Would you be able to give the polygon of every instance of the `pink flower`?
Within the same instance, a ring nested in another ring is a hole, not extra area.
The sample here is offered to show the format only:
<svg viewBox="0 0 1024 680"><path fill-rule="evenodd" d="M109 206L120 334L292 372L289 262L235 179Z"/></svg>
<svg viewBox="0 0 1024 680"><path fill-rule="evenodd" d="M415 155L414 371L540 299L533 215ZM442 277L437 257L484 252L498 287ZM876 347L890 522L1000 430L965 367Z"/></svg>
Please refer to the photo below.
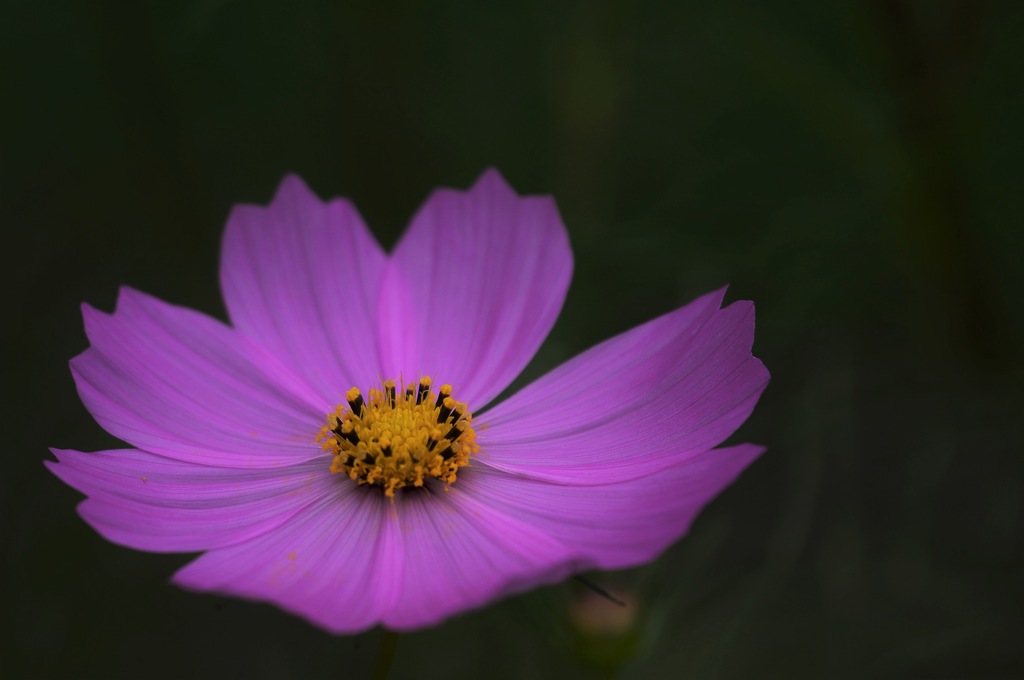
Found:
<svg viewBox="0 0 1024 680"><path fill-rule="evenodd" d="M617 569L650 561L686 532L698 511L763 451L748 443L715 450L749 416L769 376L751 352L755 316L750 301L721 308L721 290L596 346L483 412L530 360L558 316L573 264L566 232L550 197L518 197L496 171L487 171L467 193L441 188L429 198L392 254L382 251L349 201L321 202L297 177L285 177L270 207L237 206L229 218L223 245L220 280L232 325L124 288L112 315L83 307L90 347L70 362L80 397L102 427L135 448L89 453L57 449L50 470L87 496L78 508L83 518L107 539L139 550L204 553L172 577L182 587L271 602L335 633L352 633L379 624L396 630L422 627L503 596L592 568Z"/></svg>

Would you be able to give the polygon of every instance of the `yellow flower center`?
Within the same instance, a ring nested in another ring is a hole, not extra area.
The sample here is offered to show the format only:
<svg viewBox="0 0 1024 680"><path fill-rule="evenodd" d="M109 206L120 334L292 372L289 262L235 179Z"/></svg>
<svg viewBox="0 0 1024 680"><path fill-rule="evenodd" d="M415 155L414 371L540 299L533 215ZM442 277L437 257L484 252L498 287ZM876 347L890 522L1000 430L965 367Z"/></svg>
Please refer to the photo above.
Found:
<svg viewBox="0 0 1024 680"><path fill-rule="evenodd" d="M327 423L316 439L333 458L331 473L344 473L360 484L372 484L382 486L387 497L393 497L395 490L406 486L421 487L428 476L450 484L455 482L458 469L469 464L469 457L479 451L471 423L472 416L464 402L458 402L453 398L451 385L443 384L435 394L430 376L425 376L417 383L396 391L395 381L385 380L382 389L370 389L366 401L358 388L352 387L346 394L347 404L342 404L327 415Z"/></svg>

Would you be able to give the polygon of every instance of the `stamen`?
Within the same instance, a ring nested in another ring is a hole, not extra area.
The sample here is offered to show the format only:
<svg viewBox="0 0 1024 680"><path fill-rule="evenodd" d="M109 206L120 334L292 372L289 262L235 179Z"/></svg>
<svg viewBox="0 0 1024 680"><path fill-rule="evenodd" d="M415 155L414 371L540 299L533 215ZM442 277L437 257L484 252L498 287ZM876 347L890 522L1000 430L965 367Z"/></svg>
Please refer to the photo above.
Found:
<svg viewBox="0 0 1024 680"><path fill-rule="evenodd" d="M354 387L346 392L346 398L353 414L360 414L364 401L362 396L358 388Z"/></svg>
<svg viewBox="0 0 1024 680"><path fill-rule="evenodd" d="M386 496L393 497L396 490L407 486L422 487L430 477L451 485L456 481L458 469L469 464L471 456L479 451L467 405L454 399L451 385L443 384L433 396L431 377L423 376L415 383L402 386L404 398L398 399L394 380L385 380L381 389L369 389L366 399L355 386L346 392L346 402L329 414L318 440L333 457L331 472L344 474L360 484L380 486Z"/></svg>
<svg viewBox="0 0 1024 680"><path fill-rule="evenodd" d="M417 405L423 402L424 398L429 394L430 390L431 380L429 376L424 376L420 381L417 393L416 402Z"/></svg>
<svg viewBox="0 0 1024 680"><path fill-rule="evenodd" d="M353 444L357 444L359 440L358 436L355 431L353 423L350 420L343 423L339 429L334 430L339 436Z"/></svg>
<svg viewBox="0 0 1024 680"><path fill-rule="evenodd" d="M437 419L438 424L446 422L452 412L455 405L455 400L450 397L446 397L443 401L440 407Z"/></svg>
<svg viewBox="0 0 1024 680"><path fill-rule="evenodd" d="M450 441L453 441L463 434L466 428L466 424L465 421L460 421L452 426L444 436L444 438Z"/></svg>
<svg viewBox="0 0 1024 680"><path fill-rule="evenodd" d="M450 459L455 453L451 444L446 439L442 448L437 451L442 457L446 461Z"/></svg>

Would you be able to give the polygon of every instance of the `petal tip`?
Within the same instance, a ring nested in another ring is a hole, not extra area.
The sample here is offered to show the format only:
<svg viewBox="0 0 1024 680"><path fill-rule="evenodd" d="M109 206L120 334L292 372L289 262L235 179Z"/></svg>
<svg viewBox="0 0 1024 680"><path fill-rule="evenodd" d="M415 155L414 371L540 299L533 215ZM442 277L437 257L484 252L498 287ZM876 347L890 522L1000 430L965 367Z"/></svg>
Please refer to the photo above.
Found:
<svg viewBox="0 0 1024 680"><path fill-rule="evenodd" d="M47 464L56 464L61 461L63 456L68 450L61 449L54 447L48 447L48 451L57 459L56 461L48 460L42 461Z"/></svg>
<svg viewBox="0 0 1024 680"><path fill-rule="evenodd" d="M124 285L118 286L118 293L115 304L114 314L116 315L119 311L123 311L123 306L130 306L136 302L145 301L152 298L148 295L130 286Z"/></svg>
<svg viewBox="0 0 1024 680"><path fill-rule="evenodd" d="M97 308L90 303L83 301L80 305L80 309L84 323L89 323L90 319L94 319L100 316L108 316L108 314Z"/></svg>
<svg viewBox="0 0 1024 680"><path fill-rule="evenodd" d="M488 167L481 174L466 193L482 193L502 195L514 198L520 198L519 194L505 178L501 172L495 167Z"/></svg>
<svg viewBox="0 0 1024 680"><path fill-rule="evenodd" d="M304 197L310 197L319 201L319 198L302 178L298 174L290 172L284 175L278 184L271 204L275 203L282 197L293 195L300 195Z"/></svg>
<svg viewBox="0 0 1024 680"><path fill-rule="evenodd" d="M503 186L511 188L511 186L500 171L499 169L494 166L487 166L482 172L474 184L474 185L478 185L486 183L498 183Z"/></svg>

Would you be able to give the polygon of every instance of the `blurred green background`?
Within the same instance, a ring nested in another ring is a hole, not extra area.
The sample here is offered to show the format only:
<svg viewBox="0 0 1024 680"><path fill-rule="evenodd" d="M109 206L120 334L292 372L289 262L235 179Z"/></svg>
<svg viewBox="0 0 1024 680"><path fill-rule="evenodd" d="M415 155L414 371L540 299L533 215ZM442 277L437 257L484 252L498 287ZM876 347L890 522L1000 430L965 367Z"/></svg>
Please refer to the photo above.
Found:
<svg viewBox="0 0 1024 680"><path fill-rule="evenodd" d="M390 246L433 186L467 186L486 166L497 166L520 192L555 194L570 232L577 268L563 315L525 377L535 376L603 339L730 282L730 297L758 303L757 353L774 376L756 412L734 439L765 443L770 451L704 512L688 537L643 569L590 577L633 602L626 611L602 607L575 581L537 591L401 638L393 678L1024 678L1024 454L1022 376L1024 213L1024 3L956 0L489 3L393 2L352 5L313 1L12 1L0 10L3 91L0 180L4 259L6 464L0 476L2 635L0 673L7 677L362 678L373 667L381 633L338 639L268 606L180 592L166 581L187 556L138 553L103 541L73 511L80 496L44 470L47 446L95 450L115 444L91 420L76 395L66 361L86 347L78 306L82 300L109 311L122 283L224 319L217 283L218 240L233 202L266 203L284 172L297 171L322 196L350 196L383 243Z"/></svg>

